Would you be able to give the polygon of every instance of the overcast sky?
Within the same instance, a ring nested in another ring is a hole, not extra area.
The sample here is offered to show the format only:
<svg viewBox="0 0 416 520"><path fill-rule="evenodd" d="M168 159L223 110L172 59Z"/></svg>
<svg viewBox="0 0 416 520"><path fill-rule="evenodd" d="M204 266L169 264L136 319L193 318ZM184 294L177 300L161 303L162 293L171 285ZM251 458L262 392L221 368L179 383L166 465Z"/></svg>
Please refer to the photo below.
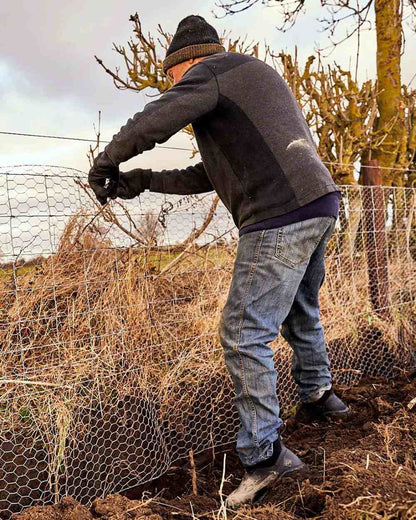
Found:
<svg viewBox="0 0 416 520"><path fill-rule="evenodd" d="M295 28L286 33L278 32L275 27L280 21L278 9L259 6L239 15L217 19L213 16L214 0L155 0L70 0L17 0L0 3L0 18L2 22L0 65L0 96L1 108L0 131L47 134L94 138L93 124L97 121L98 111L102 111L102 139L110 139L128 119L150 100L145 94L117 90L111 80L93 59L96 53L110 68L122 64L112 47L112 42L122 44L127 42L131 34L130 14L137 11L141 17L144 30L154 33L159 22L165 30L173 33L181 19L190 14L200 14L216 27L219 33L229 30L233 36L246 35L251 39L269 43L276 52L282 50L293 53L296 44L302 61L311 53L316 45L325 45L327 35L321 32L316 18L325 14L317 0L308 0L308 12L300 18ZM88 144L62 141L0 135L1 166L21 164L47 164L72 167L88 171L87 155ZM188 153L157 148L133 159L121 168L126 170L135 165L157 169L184 166L191 162ZM369 31L362 34L360 65L360 79L374 77L375 65L375 32ZM416 35L406 28L407 43L403 63L403 82L408 83L415 72L414 59L416 52ZM328 59L328 63L334 60L347 67L355 61L356 42L352 40L335 51ZM176 135L166 145L190 146L186 136Z"/></svg>

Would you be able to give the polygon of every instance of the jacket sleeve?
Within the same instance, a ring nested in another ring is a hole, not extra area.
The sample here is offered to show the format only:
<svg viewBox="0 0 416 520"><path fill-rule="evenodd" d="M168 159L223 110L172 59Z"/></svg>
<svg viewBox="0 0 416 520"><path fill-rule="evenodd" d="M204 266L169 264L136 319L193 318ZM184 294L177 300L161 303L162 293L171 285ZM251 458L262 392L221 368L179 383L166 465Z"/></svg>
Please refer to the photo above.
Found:
<svg viewBox="0 0 416 520"><path fill-rule="evenodd" d="M184 169L177 169L157 171L152 171L150 185L149 191L156 192L174 194L184 195L208 192L215 190L206 174L202 161L193 166L190 166Z"/></svg>
<svg viewBox="0 0 416 520"><path fill-rule="evenodd" d="M163 143L180 130L197 119L215 108L218 101L218 88L216 78L208 67L200 62L190 68L179 82L167 91L158 99L147 104L142 112L138 112L131 118L127 122L113 138L111 142L105 147L104 151L112 165L117 166L122 162L126 161L146 150L150 150L157 144Z"/></svg>

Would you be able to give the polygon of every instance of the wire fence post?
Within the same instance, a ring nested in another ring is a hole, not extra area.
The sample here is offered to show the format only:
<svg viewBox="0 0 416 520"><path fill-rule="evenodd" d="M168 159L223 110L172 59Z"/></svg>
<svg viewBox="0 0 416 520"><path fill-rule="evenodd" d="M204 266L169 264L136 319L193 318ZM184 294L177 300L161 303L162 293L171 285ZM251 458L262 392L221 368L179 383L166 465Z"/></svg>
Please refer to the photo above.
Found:
<svg viewBox="0 0 416 520"><path fill-rule="evenodd" d="M382 183L382 175L379 166L378 160L369 160L367 164L362 165L362 172L363 184L368 187L363 189L363 204L365 235L366 239L365 244L368 262L367 261L368 271L370 300L374 310L381 318L386 319L390 318L389 305L389 288L388 265L388 256L384 212L384 205Z"/></svg>

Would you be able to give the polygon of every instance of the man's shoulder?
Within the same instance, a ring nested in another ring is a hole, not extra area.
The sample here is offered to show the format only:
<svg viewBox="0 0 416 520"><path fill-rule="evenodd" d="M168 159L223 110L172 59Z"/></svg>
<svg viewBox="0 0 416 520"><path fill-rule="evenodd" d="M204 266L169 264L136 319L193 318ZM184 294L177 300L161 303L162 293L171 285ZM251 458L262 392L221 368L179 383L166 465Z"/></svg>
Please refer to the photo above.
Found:
<svg viewBox="0 0 416 520"><path fill-rule="evenodd" d="M206 65L216 75L218 75L250 62L257 62L264 63L258 59L254 57L234 52L226 52L217 53L203 58L199 63Z"/></svg>

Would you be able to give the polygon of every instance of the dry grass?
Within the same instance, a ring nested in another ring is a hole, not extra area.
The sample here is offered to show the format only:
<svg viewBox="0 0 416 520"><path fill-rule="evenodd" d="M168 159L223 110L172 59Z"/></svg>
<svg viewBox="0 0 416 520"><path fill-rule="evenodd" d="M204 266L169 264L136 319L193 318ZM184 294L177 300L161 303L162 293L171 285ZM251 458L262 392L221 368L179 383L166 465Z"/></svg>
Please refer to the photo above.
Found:
<svg viewBox="0 0 416 520"><path fill-rule="evenodd" d="M187 254L177 267L157 275L175 256L150 250L115 249L92 230L86 229L83 216L71 219L61 239L57 252L39 265L19 272L11 270L0 278L0 294L2 313L0 336L2 351L0 370L4 390L1 405L9 413L1 415L1 430L6 431L22 424L46 432L52 421L61 416L63 406L69 414L73 407L88 407L97 396L96 391L100 386L99 398L114 400L114 396L128 395L132 387L142 389L144 394L155 396L162 405L162 413L171 408L184 412L190 407L198 386L224 373L216 330L230 277L230 270L221 268L231 263L231 253L223 248L220 253L214 248Z"/></svg>
<svg viewBox="0 0 416 520"><path fill-rule="evenodd" d="M176 255L149 249L114 249L109 241L93 228L87 228L81 213L70 220L61 238L57 252L32 268L4 271L0 278L0 306L1 310L0 341L2 348L0 367L2 386L0 428L2 432L25 430L47 441L51 451L51 472L57 474L63 461L67 440L76 430L75 415L99 402L101 406L113 405L132 392L157 402L159 417L179 426L184 417L190 414L204 387L210 384L216 385L216 399L220 400L229 386L217 333L220 312L225 302L231 277L234 246L193 247L169 268ZM385 353L376 351L376 342L382 338L388 352L394 354L400 340L414 337L416 313L413 300L399 301L389 322L379 320L369 307L366 268L363 256L351 260L340 257L335 236L327 261L327 280L321 292L322 317L329 346L339 339L339 361L334 363L334 373L347 370L346 383L358 380L367 364L377 363ZM416 278L414 265L398 260L391 268L395 293L411 290ZM290 361L290 349L280 337L273 345L280 363ZM370 359L364 359L356 346L367 340ZM287 402L294 397L294 388L282 389L283 397ZM288 376L282 373L282 386Z"/></svg>

